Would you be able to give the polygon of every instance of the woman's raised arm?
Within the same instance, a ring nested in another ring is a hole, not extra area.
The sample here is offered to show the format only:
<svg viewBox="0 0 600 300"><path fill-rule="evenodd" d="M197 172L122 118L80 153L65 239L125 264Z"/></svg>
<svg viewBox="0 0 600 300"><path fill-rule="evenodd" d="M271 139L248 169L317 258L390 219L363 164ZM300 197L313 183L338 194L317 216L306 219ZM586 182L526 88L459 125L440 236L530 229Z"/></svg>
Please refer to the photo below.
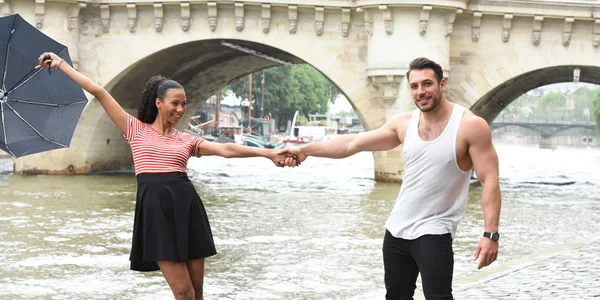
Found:
<svg viewBox="0 0 600 300"><path fill-rule="evenodd" d="M85 90L94 96L100 103L113 122L117 125L122 132L125 133L127 129L127 114L119 104L104 88L80 73L69 65L61 58L54 53L46 52L41 55L38 59L38 65L36 69L45 67L50 68L57 68L65 74Z"/></svg>

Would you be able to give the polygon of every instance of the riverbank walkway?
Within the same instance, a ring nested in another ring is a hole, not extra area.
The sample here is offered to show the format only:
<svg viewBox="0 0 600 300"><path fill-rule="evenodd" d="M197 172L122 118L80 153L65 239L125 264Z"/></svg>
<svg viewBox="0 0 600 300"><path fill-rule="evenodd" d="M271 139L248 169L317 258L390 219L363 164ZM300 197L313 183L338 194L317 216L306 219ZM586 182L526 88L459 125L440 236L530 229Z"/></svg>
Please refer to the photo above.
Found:
<svg viewBox="0 0 600 300"><path fill-rule="evenodd" d="M522 258L491 269L484 269L474 274L454 280L453 289L454 298L458 300L466 299L472 300L515 299L553 299L600 300L600 232L592 235L557 246ZM425 299L421 292L415 294L415 300Z"/></svg>

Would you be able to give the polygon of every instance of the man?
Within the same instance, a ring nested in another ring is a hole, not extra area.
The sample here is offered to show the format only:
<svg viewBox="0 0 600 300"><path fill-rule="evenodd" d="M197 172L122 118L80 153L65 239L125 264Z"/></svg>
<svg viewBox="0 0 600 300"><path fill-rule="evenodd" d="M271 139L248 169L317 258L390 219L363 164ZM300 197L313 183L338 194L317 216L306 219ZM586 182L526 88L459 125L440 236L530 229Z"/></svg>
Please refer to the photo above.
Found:
<svg viewBox="0 0 600 300"><path fill-rule="evenodd" d="M287 148L278 153L290 155L285 164L293 164L294 156L302 162L309 156L336 158L344 158L362 151L383 151L390 150L402 144L406 160L403 182L395 205L387 221L383 247L386 294L386 299L413 299L417 276L421 274L424 294L427 299L452 299L453 254L452 245L458 223L464 218L471 173L473 167L483 187L482 202L484 217L484 232L476 248L475 259L479 258L478 270L496 261L498 250L498 232L501 196L498 178L498 156L492 143L490 128L486 121L464 108L447 100L445 96L446 83L441 66L425 57L411 61L407 75L413 100L417 108L411 113L403 113L395 116L378 129L354 135L346 135L327 141L308 144L299 148Z"/></svg>

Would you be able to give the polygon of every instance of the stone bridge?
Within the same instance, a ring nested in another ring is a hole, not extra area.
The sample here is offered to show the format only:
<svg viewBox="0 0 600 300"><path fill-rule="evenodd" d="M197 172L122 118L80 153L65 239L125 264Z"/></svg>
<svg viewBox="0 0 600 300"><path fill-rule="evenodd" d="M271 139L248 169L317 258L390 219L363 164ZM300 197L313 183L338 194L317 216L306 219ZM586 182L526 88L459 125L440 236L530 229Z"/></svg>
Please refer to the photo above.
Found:
<svg viewBox="0 0 600 300"><path fill-rule="evenodd" d="M195 0L188 1L60 0L0 0L0 15L19 14L42 31L67 46L77 69L106 88L129 112L135 113L144 83L151 75L162 74L181 82L186 88L191 105L182 126L210 95L233 79L258 70L280 64L310 64L335 83L349 100L367 130L377 129L393 115L414 109L405 77L409 61L424 55L440 63L449 82L448 99L467 107L490 122L512 101L528 90L551 83L577 81L600 84L600 1L582 0L525 1L467 0L433 0L425 3L415 0L327 0L217 1ZM131 152L117 128L108 118L97 101L91 98L78 125L70 148L15 159L15 174L83 174L132 168ZM401 182L404 161L400 147L391 151L374 153L375 180Z"/></svg>

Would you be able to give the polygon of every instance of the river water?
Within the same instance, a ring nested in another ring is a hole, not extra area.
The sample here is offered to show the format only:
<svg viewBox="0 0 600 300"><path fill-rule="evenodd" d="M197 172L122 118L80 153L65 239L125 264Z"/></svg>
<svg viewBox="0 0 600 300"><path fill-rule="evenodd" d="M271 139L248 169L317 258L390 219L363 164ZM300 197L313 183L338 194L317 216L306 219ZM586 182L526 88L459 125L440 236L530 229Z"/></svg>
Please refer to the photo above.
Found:
<svg viewBox="0 0 600 300"><path fill-rule="evenodd" d="M206 260L205 299L383 299L384 291L381 247L385 221L399 192L398 184L376 183L373 179L373 159L371 153L361 153L343 160L310 158L299 168L287 169L275 168L264 158L226 159L216 157L194 158L189 162L189 175L204 201L213 229L218 255ZM0 159L0 299L172 299L171 293L160 272L138 273L129 270L128 257L131 237L136 183L132 175L50 176L16 176L11 173L12 160ZM500 160L500 177L503 199L500 228L501 238L499 259L491 266L496 267L529 254L600 231L600 149L564 148L549 150L530 146L496 145ZM473 257L475 246L483 230L483 217L480 204L481 187L474 183L470 190L466 217L460 224L454 246L456 279L477 272Z"/></svg>

